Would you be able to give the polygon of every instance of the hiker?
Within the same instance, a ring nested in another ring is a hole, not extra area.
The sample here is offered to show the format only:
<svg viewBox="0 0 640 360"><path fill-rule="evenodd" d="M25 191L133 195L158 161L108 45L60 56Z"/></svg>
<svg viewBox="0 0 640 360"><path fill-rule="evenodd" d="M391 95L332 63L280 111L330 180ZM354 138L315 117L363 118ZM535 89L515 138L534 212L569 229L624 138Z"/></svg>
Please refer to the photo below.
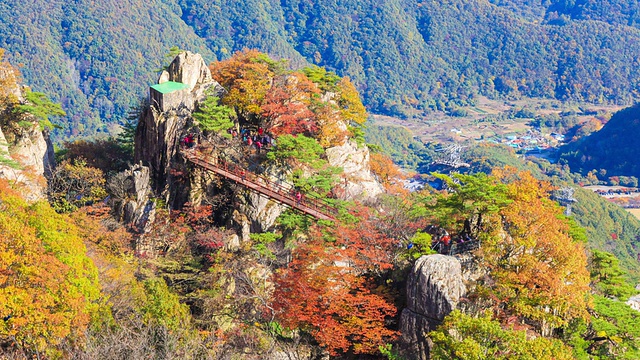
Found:
<svg viewBox="0 0 640 360"><path fill-rule="evenodd" d="M195 145L195 141L194 136L193 134L188 134L182 139L181 143L184 147L191 148Z"/></svg>
<svg viewBox="0 0 640 360"><path fill-rule="evenodd" d="M471 228L471 223L469 219L465 219L464 224L463 233L470 234L472 233Z"/></svg>
<svg viewBox="0 0 640 360"><path fill-rule="evenodd" d="M441 239L445 247L449 247L451 239L450 235L447 234L443 236L442 239Z"/></svg>
<svg viewBox="0 0 640 360"><path fill-rule="evenodd" d="M257 141L256 143L255 141L255 145L257 149L257 152L260 153L261 151L262 145L263 145L261 141Z"/></svg>
<svg viewBox="0 0 640 360"><path fill-rule="evenodd" d="M263 135L263 133L264 131L262 127L259 127L258 131L258 135L261 135L259 136Z"/></svg>
<svg viewBox="0 0 640 360"><path fill-rule="evenodd" d="M300 204L301 203L302 195L300 191L297 191L295 195L297 202L297 204Z"/></svg>

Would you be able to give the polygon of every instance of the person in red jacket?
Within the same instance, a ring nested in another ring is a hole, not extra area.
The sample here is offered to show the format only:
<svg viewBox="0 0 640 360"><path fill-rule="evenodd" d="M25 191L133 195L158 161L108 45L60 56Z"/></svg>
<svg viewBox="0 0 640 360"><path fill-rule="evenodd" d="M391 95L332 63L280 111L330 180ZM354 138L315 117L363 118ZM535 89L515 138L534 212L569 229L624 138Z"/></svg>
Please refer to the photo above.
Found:
<svg viewBox="0 0 640 360"><path fill-rule="evenodd" d="M442 241L445 247L448 247L450 245L451 239L450 235L447 234L442 237Z"/></svg>

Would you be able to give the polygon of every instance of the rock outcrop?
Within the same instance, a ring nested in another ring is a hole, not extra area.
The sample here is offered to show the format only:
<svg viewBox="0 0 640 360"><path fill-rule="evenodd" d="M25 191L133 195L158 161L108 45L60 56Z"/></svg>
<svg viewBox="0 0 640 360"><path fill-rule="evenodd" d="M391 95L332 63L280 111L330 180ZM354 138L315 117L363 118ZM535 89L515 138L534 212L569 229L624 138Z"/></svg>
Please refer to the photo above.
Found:
<svg viewBox="0 0 640 360"><path fill-rule="evenodd" d="M0 118L0 178L4 178L12 182L19 187L28 201L35 201L45 198L46 184L45 176L53 165L53 148L47 131L42 131L36 118L26 116L23 121L33 123L29 129L13 123L15 120ZM19 101L23 101L24 97L19 86L15 81L16 77L12 69L0 67L0 82L7 86L1 90L3 94L8 94L15 97ZM2 117L4 109L0 109L0 117Z"/></svg>
<svg viewBox="0 0 640 360"><path fill-rule="evenodd" d="M626 303L628 305L633 309L637 311L640 311L640 295L636 295L628 299Z"/></svg>
<svg viewBox="0 0 640 360"><path fill-rule="evenodd" d="M174 188L170 170L174 161L182 162L181 157L177 156L179 148L180 139L185 135L185 131L192 122L192 112L208 91L220 94L224 91L220 85L212 79L210 71L207 65L199 54L194 54L187 51L178 55L160 77L159 82L173 81L188 85L188 90L178 105L167 111L161 111L152 105L146 108L141 116L136 133L135 144L135 162L141 162L150 167L155 190L169 201L171 188L177 189L184 188L183 184ZM189 195L180 194L179 198L183 199Z"/></svg>
<svg viewBox="0 0 640 360"><path fill-rule="evenodd" d="M626 303L628 305L633 309L640 312L640 295L636 295L629 298ZM636 286L636 290L640 290L640 284Z"/></svg>
<svg viewBox="0 0 640 360"><path fill-rule="evenodd" d="M402 352L411 359L429 359L429 346L426 334L434 329L443 321L444 317L456 308L460 299L466 291L463 283L461 266L458 260L454 257L437 254L424 256L416 261L407 281L407 308L403 309L400 321L400 327L402 335Z"/></svg>
<svg viewBox="0 0 640 360"><path fill-rule="evenodd" d="M53 153L52 146L47 136L35 125L33 129L26 131L19 130L19 133L14 135L12 141L7 140L1 128L0 131L0 177L16 183L14 184L20 187L27 201L35 201L45 198L46 186L45 176L53 164L52 159Z"/></svg>
<svg viewBox="0 0 640 360"><path fill-rule="evenodd" d="M161 73L158 83L162 83L166 81L170 81L179 82L188 85L191 92L198 87L205 87L210 84L214 83L208 66L200 54L196 54L188 51L186 51L179 54L172 62L167 69Z"/></svg>
<svg viewBox="0 0 640 360"><path fill-rule="evenodd" d="M268 231L275 223L278 217L287 207L265 196L252 191L247 191L246 195L243 197L246 202L242 206L242 210L246 215L250 222L250 226L251 232L261 232Z"/></svg>
<svg viewBox="0 0 640 360"><path fill-rule="evenodd" d="M384 190L380 184L375 178L371 172L369 162L370 156L369 149L365 146L358 147L353 141L347 141L342 145L329 148L326 151L328 160L331 166L338 166L343 168L345 177L345 181L342 185L344 190L344 200L359 199L363 200L372 199L383 192Z"/></svg>
<svg viewBox="0 0 640 360"><path fill-rule="evenodd" d="M151 200L152 194L150 183L150 169L139 164L134 166L130 169L118 174L111 179L108 184L109 191L112 195L111 203L114 213L118 215L120 221L133 227L142 233L146 232L149 226L153 221L155 214L155 203Z"/></svg>

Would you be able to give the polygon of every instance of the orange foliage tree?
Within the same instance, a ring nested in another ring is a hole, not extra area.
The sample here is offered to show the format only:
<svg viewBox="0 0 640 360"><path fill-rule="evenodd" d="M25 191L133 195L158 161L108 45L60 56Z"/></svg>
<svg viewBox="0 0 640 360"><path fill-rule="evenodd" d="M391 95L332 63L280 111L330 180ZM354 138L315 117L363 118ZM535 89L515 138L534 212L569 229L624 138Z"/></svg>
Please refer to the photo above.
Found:
<svg viewBox="0 0 640 360"><path fill-rule="evenodd" d="M338 265L339 260L333 250L323 246L323 242L315 240L298 248L288 268L280 270L275 276L276 287L273 306L277 318L284 326L306 330L332 355L351 352L358 354L375 353L379 346L393 339L397 334L385 326L386 319L395 315L397 310L385 295L377 293L372 283L365 278L357 275L348 267Z"/></svg>
<svg viewBox="0 0 640 360"><path fill-rule="evenodd" d="M402 179L403 177L398 166L394 164L392 159L388 156L384 154L376 152L372 152L370 155L370 168L372 172L383 186L388 190L394 190L394 193L401 192L402 185L394 188L393 186L397 180Z"/></svg>
<svg viewBox="0 0 640 360"><path fill-rule="evenodd" d="M334 252L337 256L348 261L350 267L356 269L361 273L367 272L388 270L392 268L392 259L399 240L384 231L385 224L380 223L379 216L371 208L361 205L354 206L350 211L349 221L343 221L330 228L314 227L310 232L312 236L323 238L327 244L331 244L335 247Z"/></svg>
<svg viewBox="0 0 640 360"><path fill-rule="evenodd" d="M264 118L266 122L266 130L277 136L287 134L296 134L301 133L311 137L317 130L316 115L309 107L312 103L312 99L319 95L319 90L304 74L298 73L292 73L292 74L280 77L275 80L274 85L268 92L263 105L261 114Z"/></svg>
<svg viewBox="0 0 640 360"><path fill-rule="evenodd" d="M347 124L341 120L339 112L332 104L324 102L319 102L315 107L316 116L319 128L318 135L318 142L324 147L337 146L342 145L349 134Z"/></svg>
<svg viewBox="0 0 640 360"><path fill-rule="evenodd" d="M508 197L513 201L492 217L491 225L487 230L480 253L483 265L489 268L491 276L494 280L491 285L487 284L489 292L505 315L515 315L525 319L543 331L566 325L571 319L588 317L587 310L589 286L589 274L587 270L587 260L583 243L572 238L569 223L562 217L562 207L549 199L550 184L536 180L529 172L517 172L510 168L494 172L496 176L508 182Z"/></svg>
<svg viewBox="0 0 640 360"><path fill-rule="evenodd" d="M340 353L371 354L377 352L379 346L391 341L398 334L386 326L386 321L395 315L397 310L383 287L376 287L366 275L372 272L388 270L392 267L391 263L395 241L376 228L368 208L361 207L361 212L352 213L352 222L339 224L329 229L315 226L310 231L311 240L296 249L292 260L287 268L279 270L275 275L275 290L273 307L277 319L284 325L291 328L299 328L308 332L333 356Z"/></svg>
<svg viewBox="0 0 640 360"><path fill-rule="evenodd" d="M234 107L237 114L247 120L260 114L262 104L268 92L272 85L273 78L275 74L282 66L278 63L270 59L267 55L255 50L246 50L235 53L232 57L226 60L212 63L210 66L213 78L217 81L227 90L227 94L221 99L221 104Z"/></svg>

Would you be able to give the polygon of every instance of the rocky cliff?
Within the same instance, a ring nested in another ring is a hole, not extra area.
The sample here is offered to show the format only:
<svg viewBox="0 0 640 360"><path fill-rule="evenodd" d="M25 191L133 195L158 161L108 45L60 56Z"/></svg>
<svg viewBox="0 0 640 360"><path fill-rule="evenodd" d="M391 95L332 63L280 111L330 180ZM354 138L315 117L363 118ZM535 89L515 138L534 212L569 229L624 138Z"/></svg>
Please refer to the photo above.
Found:
<svg viewBox="0 0 640 360"><path fill-rule="evenodd" d="M167 111L161 111L152 104L143 110L136 133L135 142L135 162L141 162L150 167L154 190L169 201L177 196L182 200L189 195L181 191L179 195L171 196L171 191L185 187L180 185L173 186L176 179L170 172L173 162L185 163L178 151L180 141L186 134L193 121L191 116L195 107L204 97L206 92L211 91L218 94L223 91L222 87L212 79L210 71L201 56L187 51L179 54L165 71L160 76L158 83L161 84L170 81L178 82L188 85L188 90L178 104Z"/></svg>
<svg viewBox="0 0 640 360"><path fill-rule="evenodd" d="M23 125L17 125L17 120L13 115L8 107L0 109L0 177L8 180L21 189L26 199L32 201L45 198L46 184L45 175L53 164L53 147L49 139L48 132L41 129L36 119L28 115L21 119ZM17 77L13 69L7 66L0 66L0 84L4 85L0 92L1 97L9 100L4 102L7 107L10 102L20 102L24 101L23 91L16 81ZM24 125L31 123L28 127Z"/></svg>
<svg viewBox="0 0 640 360"><path fill-rule="evenodd" d="M345 141L342 145L329 148L325 151L329 162L333 166L343 167L345 179L343 184L344 192L343 198L347 200L352 199L360 199L365 200L372 199L384 192L382 185L376 180L371 172L369 162L370 157L369 149L365 146L358 146L352 141Z"/></svg>
<svg viewBox="0 0 640 360"><path fill-rule="evenodd" d="M437 254L424 256L417 260L408 278L407 285L407 306L402 312L400 322L402 352L407 358L425 360L429 358L429 344L426 334L436 328L443 321L444 317L456 308L460 299L464 294L466 289L463 280L461 265L459 261L454 257Z"/></svg>

